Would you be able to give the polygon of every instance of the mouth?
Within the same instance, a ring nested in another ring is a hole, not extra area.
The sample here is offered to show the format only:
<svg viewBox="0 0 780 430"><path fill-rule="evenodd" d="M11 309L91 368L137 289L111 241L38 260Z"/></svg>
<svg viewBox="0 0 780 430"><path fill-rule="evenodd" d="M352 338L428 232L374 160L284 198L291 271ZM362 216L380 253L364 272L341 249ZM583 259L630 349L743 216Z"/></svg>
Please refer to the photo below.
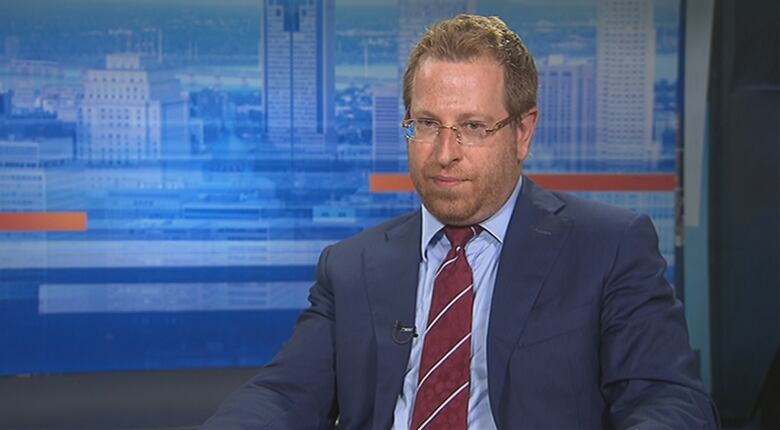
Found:
<svg viewBox="0 0 780 430"><path fill-rule="evenodd" d="M433 182L438 186L444 188L452 188L457 186L467 181L463 179L449 176L441 175L437 175L432 177Z"/></svg>

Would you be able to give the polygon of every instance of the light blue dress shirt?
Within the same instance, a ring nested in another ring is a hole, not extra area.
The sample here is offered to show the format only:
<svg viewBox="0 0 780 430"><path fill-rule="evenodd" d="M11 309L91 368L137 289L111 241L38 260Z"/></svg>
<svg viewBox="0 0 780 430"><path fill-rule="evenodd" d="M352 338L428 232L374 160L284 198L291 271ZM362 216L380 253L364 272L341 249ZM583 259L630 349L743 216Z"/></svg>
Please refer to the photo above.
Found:
<svg viewBox="0 0 780 430"><path fill-rule="evenodd" d="M487 364L487 331L494 286L499 263L499 258L505 235L523 180L522 175L508 201L492 216L480 224L484 230L466 245L466 257L472 268L474 281L474 296L471 345L472 351L469 401L468 412L468 428L475 430L495 430L496 426L492 415L488 393ZM410 428L416 392L420 363L432 295L435 274L450 248L450 244L442 229L444 225L422 206L422 233L421 242L422 260L420 264L416 303L415 325L418 336L412 342L410 357L402 389L395 405L393 430L405 430Z"/></svg>

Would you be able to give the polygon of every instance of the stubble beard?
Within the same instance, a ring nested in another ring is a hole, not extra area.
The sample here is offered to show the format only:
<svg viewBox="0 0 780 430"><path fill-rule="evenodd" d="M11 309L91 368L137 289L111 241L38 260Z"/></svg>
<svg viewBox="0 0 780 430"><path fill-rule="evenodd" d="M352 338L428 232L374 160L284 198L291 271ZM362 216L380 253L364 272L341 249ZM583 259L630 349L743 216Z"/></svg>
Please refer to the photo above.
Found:
<svg viewBox="0 0 780 430"><path fill-rule="evenodd" d="M464 175L458 165L450 169L444 169L424 161L416 166L410 153L410 173L413 184L427 210L445 225L465 226L481 222L495 214L509 198L522 172L522 161L512 164L507 160L518 160L518 152L514 145L509 145L494 159L495 165L487 167L487 171L480 175ZM470 179L466 183L456 188L467 187L467 189L443 189L435 186L433 176L443 173L457 177Z"/></svg>
<svg viewBox="0 0 780 430"><path fill-rule="evenodd" d="M462 185L473 188L469 190L457 190L437 189L430 178L434 175L427 175L423 173L412 174L412 181L426 209L440 221L446 225L462 226L475 224L483 221L496 213L503 205L511 194L522 171L522 164L514 171L503 164L501 171L492 177L490 183L486 183L483 188L479 190L476 182L469 182ZM507 178L505 187L501 187L501 178ZM488 178L482 177L483 182ZM511 185L508 178L512 178Z"/></svg>
<svg viewBox="0 0 780 430"><path fill-rule="evenodd" d="M468 225L478 210L475 199L471 196L464 196L460 193L452 191L442 190L433 190L429 188L420 193L421 200L425 206L438 220L447 225Z"/></svg>

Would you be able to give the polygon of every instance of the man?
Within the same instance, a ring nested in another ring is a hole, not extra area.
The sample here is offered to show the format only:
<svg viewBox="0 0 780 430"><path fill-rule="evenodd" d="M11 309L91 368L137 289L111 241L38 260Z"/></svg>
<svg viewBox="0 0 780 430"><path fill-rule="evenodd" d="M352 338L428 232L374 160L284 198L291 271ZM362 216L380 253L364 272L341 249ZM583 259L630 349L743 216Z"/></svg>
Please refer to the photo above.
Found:
<svg viewBox="0 0 780 430"><path fill-rule="evenodd" d="M420 210L393 220L323 250L307 310L302 313L292 338L270 364L225 402L204 428L311 429L339 428L350 429L681 429L717 428L713 405L696 378L682 309L664 278L665 262L658 252L655 232L648 217L544 190L521 174L539 116L536 106L537 79L533 59L518 36L499 19L462 15L432 27L413 51L403 82L410 173L424 206Z"/></svg>

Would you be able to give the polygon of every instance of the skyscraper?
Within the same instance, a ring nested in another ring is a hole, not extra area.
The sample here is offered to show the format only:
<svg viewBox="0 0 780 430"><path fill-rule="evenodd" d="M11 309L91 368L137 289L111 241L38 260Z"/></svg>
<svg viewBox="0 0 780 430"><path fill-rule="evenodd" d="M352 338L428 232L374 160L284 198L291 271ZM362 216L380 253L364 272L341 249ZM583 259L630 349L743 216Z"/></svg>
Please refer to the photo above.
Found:
<svg viewBox="0 0 780 430"><path fill-rule="evenodd" d="M269 142L278 149L289 154L291 159L328 153L335 148L334 122L335 118L335 29L334 0L265 0L262 45L264 87L265 127Z"/></svg>
<svg viewBox="0 0 780 430"><path fill-rule="evenodd" d="M552 55L539 61L538 68L540 87L538 97L538 102L541 113L538 129L533 144L539 149L534 151L537 157L547 157L558 160L571 160L587 158L593 156L593 146L595 139L595 90L594 67L592 62L573 62L560 55Z"/></svg>
<svg viewBox="0 0 780 430"><path fill-rule="evenodd" d="M187 103L181 94L180 86L172 71L153 69L157 62L137 54L113 54L107 56L105 69L88 70L83 77L84 97L79 113L77 155L78 159L111 164L122 164L173 159L189 154L188 117Z"/></svg>
<svg viewBox="0 0 780 430"><path fill-rule="evenodd" d="M405 144L400 125L399 92L397 85L391 84L377 84L372 87L372 135L373 139L372 152L372 158L374 162L374 171L385 172L396 172L403 164L403 155L405 151Z"/></svg>
<svg viewBox="0 0 780 430"><path fill-rule="evenodd" d="M654 96L655 36L653 0L598 0L597 43L597 67L596 71L597 91L597 149L600 159L633 161L646 160L655 150L652 139L652 119Z"/></svg>

